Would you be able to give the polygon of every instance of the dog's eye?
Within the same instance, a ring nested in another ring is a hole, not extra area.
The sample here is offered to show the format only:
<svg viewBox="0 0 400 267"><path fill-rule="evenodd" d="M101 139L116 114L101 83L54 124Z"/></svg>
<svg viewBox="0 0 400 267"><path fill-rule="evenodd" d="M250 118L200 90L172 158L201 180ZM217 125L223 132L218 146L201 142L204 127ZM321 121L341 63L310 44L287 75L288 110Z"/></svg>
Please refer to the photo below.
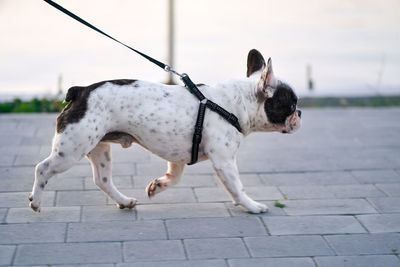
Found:
<svg viewBox="0 0 400 267"><path fill-rule="evenodd" d="M296 104L293 104L291 107L291 113L294 113L296 109Z"/></svg>

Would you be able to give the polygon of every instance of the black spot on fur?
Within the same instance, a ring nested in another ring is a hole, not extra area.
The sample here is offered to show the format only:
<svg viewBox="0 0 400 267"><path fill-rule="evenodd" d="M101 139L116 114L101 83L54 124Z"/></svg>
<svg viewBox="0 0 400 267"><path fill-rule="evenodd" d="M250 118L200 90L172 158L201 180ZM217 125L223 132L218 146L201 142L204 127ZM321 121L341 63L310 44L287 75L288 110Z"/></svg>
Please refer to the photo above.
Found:
<svg viewBox="0 0 400 267"><path fill-rule="evenodd" d="M122 86L123 85L128 85L136 82L136 80L130 80L124 79L122 80L116 80L104 81L97 83L91 85L86 87L77 86L71 87L68 91L66 96L65 101L70 102L63 110L60 114L57 119L57 133L62 133L68 124L75 123L79 122L86 112L87 108L87 102L91 92L101 86L108 82L111 83Z"/></svg>
<svg viewBox="0 0 400 267"><path fill-rule="evenodd" d="M103 182L106 183L107 183L107 179L108 181L107 177L103 177Z"/></svg>
<svg viewBox="0 0 400 267"><path fill-rule="evenodd" d="M45 185L45 183L41 183L40 186L41 189L44 189Z"/></svg>
<svg viewBox="0 0 400 267"><path fill-rule="evenodd" d="M258 71L264 67L266 66L265 61L263 57L260 52L255 49L253 49L249 51L249 52L247 60L247 77L251 76L254 72Z"/></svg>
<svg viewBox="0 0 400 267"><path fill-rule="evenodd" d="M64 157L64 153L63 152L59 152L58 154L60 157Z"/></svg>
<svg viewBox="0 0 400 267"><path fill-rule="evenodd" d="M105 164L104 163L100 163L101 167L104 168L105 166Z"/></svg>
<svg viewBox="0 0 400 267"><path fill-rule="evenodd" d="M276 92L275 90L273 97L266 100L264 104L264 108L269 121L274 124L283 124L289 116L295 112L298 98L293 91L290 86L284 83L282 83L277 86Z"/></svg>

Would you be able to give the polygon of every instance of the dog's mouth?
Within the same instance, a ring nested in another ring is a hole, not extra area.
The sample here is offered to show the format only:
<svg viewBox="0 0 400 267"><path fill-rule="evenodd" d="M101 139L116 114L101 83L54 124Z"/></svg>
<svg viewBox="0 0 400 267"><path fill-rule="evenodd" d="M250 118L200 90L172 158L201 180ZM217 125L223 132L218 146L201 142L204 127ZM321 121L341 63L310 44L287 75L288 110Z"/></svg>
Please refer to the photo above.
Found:
<svg viewBox="0 0 400 267"><path fill-rule="evenodd" d="M287 118L284 128L281 131L281 133L285 134L289 134L294 132L298 130L300 128L301 122L301 112L300 110L296 110L292 115Z"/></svg>

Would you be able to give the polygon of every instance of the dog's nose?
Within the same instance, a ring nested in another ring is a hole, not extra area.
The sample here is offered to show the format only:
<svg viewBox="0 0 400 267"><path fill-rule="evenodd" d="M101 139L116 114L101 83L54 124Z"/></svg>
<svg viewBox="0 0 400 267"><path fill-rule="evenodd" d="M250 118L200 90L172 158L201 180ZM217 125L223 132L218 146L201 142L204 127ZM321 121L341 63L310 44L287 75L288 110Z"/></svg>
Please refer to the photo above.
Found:
<svg viewBox="0 0 400 267"><path fill-rule="evenodd" d="M300 118L301 118L301 114L302 114L301 110L297 110L298 116Z"/></svg>

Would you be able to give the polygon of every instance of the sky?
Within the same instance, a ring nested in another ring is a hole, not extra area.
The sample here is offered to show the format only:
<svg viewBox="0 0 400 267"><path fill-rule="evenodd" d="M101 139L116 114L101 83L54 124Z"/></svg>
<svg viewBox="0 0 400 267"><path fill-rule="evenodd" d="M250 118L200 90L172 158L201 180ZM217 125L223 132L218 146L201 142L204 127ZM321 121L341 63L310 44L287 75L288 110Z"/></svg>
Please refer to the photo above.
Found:
<svg viewBox="0 0 400 267"><path fill-rule="evenodd" d="M175 69L189 74L194 82L211 85L231 79L245 77L247 52L253 48L258 49L266 58L271 57L276 76L290 84L301 95L355 95L400 94L400 0L303 0L245 0L175 0L175 22L176 28L175 51ZM74 85L87 85L103 80L125 78L164 82L168 78L165 72L124 47L108 39L66 16L43 1L37 0L0 0L0 100L6 96L44 94L55 94L58 89L58 80L61 76L63 91ZM167 61L167 0L140 1L136 0L54 0L59 4L85 19L114 37L162 61ZM311 74L315 87L312 93L307 88L306 65L311 65Z"/></svg>

